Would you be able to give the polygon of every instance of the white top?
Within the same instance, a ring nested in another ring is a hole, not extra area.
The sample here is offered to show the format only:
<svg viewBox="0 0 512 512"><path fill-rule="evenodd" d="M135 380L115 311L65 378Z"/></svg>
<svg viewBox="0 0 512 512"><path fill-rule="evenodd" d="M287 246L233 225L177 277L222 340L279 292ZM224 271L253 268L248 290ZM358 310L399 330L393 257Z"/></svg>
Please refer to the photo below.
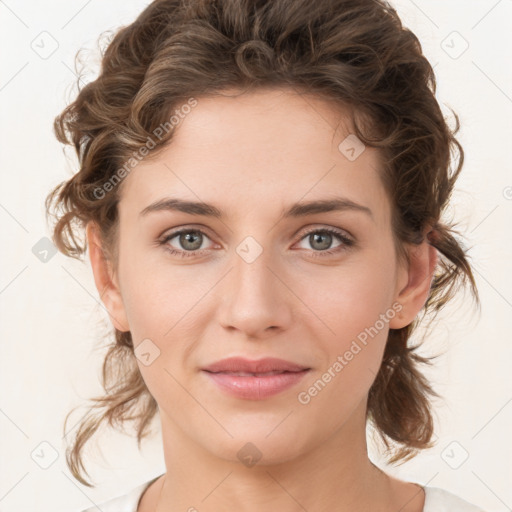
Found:
<svg viewBox="0 0 512 512"><path fill-rule="evenodd" d="M484 512L483 510L446 490L435 487L422 486L425 492L425 503L423 512ZM137 508L142 495L149 485L160 477L157 477L134 488L126 494L109 500L81 511L82 512L98 512L99 509L103 512L137 512Z"/></svg>

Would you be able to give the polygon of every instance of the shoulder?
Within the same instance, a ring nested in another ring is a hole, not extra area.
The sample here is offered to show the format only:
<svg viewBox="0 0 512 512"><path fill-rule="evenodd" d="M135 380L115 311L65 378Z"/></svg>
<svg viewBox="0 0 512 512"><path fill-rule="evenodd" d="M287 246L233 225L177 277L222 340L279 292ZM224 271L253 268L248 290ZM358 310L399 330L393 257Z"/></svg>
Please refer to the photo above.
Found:
<svg viewBox="0 0 512 512"><path fill-rule="evenodd" d="M81 511L82 512L96 512L100 510L103 512L137 512L139 502L144 492L159 476L133 488L125 494L112 498L107 501L101 502Z"/></svg>
<svg viewBox="0 0 512 512"><path fill-rule="evenodd" d="M423 512L484 512L482 509L466 501L460 497L444 489L435 487L429 487L424 487L425 493L425 503Z"/></svg>

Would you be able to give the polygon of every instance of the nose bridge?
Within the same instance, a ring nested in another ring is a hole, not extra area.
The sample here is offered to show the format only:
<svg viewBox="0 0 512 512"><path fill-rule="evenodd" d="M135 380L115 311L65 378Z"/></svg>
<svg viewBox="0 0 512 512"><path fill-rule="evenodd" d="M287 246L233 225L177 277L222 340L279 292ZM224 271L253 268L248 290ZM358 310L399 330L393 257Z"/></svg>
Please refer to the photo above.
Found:
<svg viewBox="0 0 512 512"><path fill-rule="evenodd" d="M253 236L246 236L234 249L232 256L232 264L233 268L222 290L224 297L222 301L221 321L224 326L238 329L252 336L257 336L270 327L277 328L284 328L289 323L291 316L285 287L275 275L276 269L279 265L272 256L274 252L270 246L265 248Z"/></svg>

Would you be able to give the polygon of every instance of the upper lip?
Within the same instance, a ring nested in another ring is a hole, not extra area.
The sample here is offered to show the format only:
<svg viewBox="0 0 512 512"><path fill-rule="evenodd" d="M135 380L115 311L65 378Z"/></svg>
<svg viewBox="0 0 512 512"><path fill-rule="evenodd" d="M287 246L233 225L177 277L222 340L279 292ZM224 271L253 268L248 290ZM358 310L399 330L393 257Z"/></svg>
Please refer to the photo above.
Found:
<svg viewBox="0 0 512 512"><path fill-rule="evenodd" d="M232 358L223 359L203 368L203 370L216 373L221 372L236 372L259 373L263 373L277 371L297 372L309 369L308 367L281 359L269 357L257 360L252 360L239 357L230 357Z"/></svg>

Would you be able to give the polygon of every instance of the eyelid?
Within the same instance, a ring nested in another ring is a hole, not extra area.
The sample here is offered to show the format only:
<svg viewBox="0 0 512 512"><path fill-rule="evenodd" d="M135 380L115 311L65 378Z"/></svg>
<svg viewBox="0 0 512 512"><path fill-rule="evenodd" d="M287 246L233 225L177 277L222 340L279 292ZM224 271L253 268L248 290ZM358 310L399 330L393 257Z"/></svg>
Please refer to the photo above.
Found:
<svg viewBox="0 0 512 512"><path fill-rule="evenodd" d="M174 228L168 228L163 231L161 235L158 236L158 239L166 237L170 235L179 233L183 231L200 231L207 235L211 231L208 227L202 224L185 224L187 225L177 226Z"/></svg>
<svg viewBox="0 0 512 512"><path fill-rule="evenodd" d="M355 240L351 233L345 229L339 228L334 226L322 224L315 224L304 229L304 231L299 230L298 233L301 233L300 241L305 236L313 232L324 231L331 232L350 239L355 242Z"/></svg>

